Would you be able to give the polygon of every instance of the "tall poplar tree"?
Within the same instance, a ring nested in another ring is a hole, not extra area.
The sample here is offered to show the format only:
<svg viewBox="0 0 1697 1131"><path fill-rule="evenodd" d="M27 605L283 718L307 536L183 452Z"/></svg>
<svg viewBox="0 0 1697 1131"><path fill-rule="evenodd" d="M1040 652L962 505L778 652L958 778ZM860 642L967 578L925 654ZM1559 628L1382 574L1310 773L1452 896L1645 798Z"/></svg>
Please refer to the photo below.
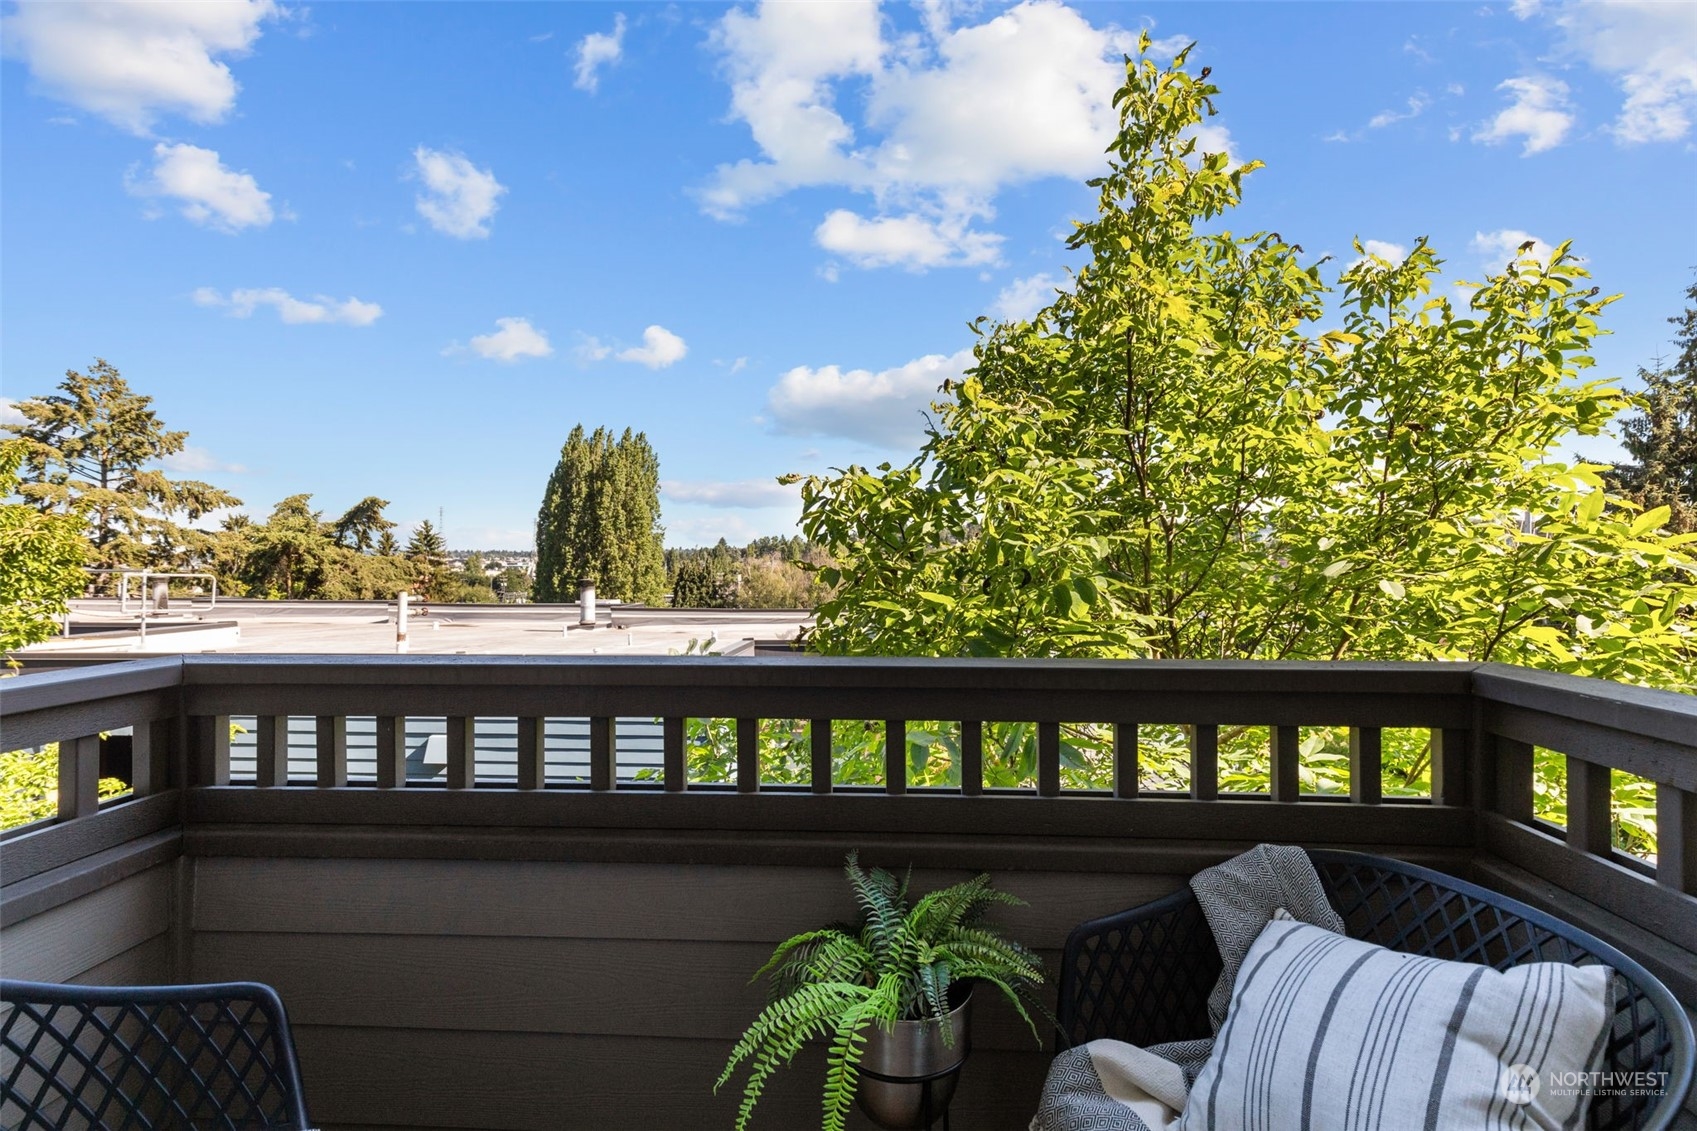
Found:
<svg viewBox="0 0 1697 1131"><path fill-rule="evenodd" d="M537 556L535 599L542 602L574 599L580 579L591 578L602 595L622 601L658 602L664 595L666 578L659 520L658 461L644 434L627 429L617 439L604 427L587 436L580 424L568 436L539 508L536 532Z"/></svg>
<svg viewBox="0 0 1697 1131"><path fill-rule="evenodd" d="M167 430L151 408L153 398L133 393L116 368L101 358L86 373L67 371L59 393L25 399L16 406L27 422L4 427L28 445L16 492L44 512L85 514L92 551L88 565L101 568L176 564L180 550L193 550L205 538L177 523L178 516L191 523L214 509L240 504L233 495L201 481L169 479L156 465L161 460L184 450L187 432Z"/></svg>

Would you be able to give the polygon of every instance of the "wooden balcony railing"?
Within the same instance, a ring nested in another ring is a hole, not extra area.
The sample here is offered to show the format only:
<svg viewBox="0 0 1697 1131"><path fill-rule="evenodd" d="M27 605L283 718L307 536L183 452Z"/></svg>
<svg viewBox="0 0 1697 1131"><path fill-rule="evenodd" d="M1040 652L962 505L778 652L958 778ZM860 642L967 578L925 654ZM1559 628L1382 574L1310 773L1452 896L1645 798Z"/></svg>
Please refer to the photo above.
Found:
<svg viewBox="0 0 1697 1131"><path fill-rule="evenodd" d="M529 877L503 895L466 895L467 867L487 885L514 863L578 885L587 866L633 892L677 891L668 906L700 920L676 938L771 942L811 923L849 846L927 871L992 870L1032 902L1017 918L1040 951L1052 951L1072 923L1169 889L1186 875L1257 841L1367 849L1431 864L1544 907L1634 954L1689 1005L1697 1004L1697 698L1497 665L663 658L594 661L509 657L207 657L146 660L0 681L0 750L60 743L58 816L0 838L0 920L14 956L37 954L38 973L117 979L121 963L96 947L77 960L49 956L48 934L86 925L99 892L131 884L136 908L170 904L106 950L123 946L160 979L233 975L230 956L266 931L328 931L327 963L349 962L373 932L453 930L478 938L582 933L576 924L536 927ZM262 947L245 951L244 975L275 980L302 1002L305 1067L347 1062L357 1028L380 1023L344 1001L353 991ZM1610 785L1618 772L1655 782L1654 862L1615 849ZM1413 797L1385 790L1381 750L1392 727L1430 731L1430 788ZM1347 792L1323 797L1305 789L1302 736L1314 727L1348 728ZM1007 723L1032 724L1036 747L1029 780L1016 789L990 785L985 739ZM876 784L846 784L833 770L843 721L882 723L884 746ZM913 779L908 721L947 720L956 766L940 785ZM1186 792L1148 789L1147 741L1178 726L1187 741ZM716 1063L746 1016L716 997L689 1033L700 1049L666 1054ZM1252 792L1222 778L1222 734L1240 742L1244 726L1265 734L1265 759ZM1539 819L1534 767L1540 748L1565 758L1566 826ZM689 746L701 719L728 720L724 781L697 781ZM96 792L103 743L128 728L131 796L102 804ZM803 753L781 783L762 760L762 720L794 720ZM610 940L672 935L641 907L612 909L616 891L589 900L618 923L596 928ZM753 884L818 891L765 915L725 908L726 893ZM1084 721L1108 737L1100 763L1084 774L1063 762L1064 729ZM1040 1076L1041 1062L1009 1059L1005 1080L959 1101L989 1111ZM307 891L326 877L371 887L373 904L313 907ZM630 1021L574 999L576 1033L625 1034ZM306 926L275 926L242 900L272 888ZM379 1123L361 1103L376 1081L347 1083L335 1123ZM1012 1027L975 1044L982 1058L1023 1056ZM452 889L483 917L418 906L432 892ZM432 745L444 754L441 771L422 778L418 751ZM477 1023L504 1032L505 1013ZM703 1095L693 1076L678 1096Z"/></svg>

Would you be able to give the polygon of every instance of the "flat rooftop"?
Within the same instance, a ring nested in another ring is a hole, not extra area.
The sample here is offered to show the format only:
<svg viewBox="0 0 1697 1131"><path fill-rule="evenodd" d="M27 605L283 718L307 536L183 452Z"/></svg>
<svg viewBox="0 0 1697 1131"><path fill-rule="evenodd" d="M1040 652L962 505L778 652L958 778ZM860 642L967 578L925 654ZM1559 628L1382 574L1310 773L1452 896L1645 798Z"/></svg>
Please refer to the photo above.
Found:
<svg viewBox="0 0 1697 1131"><path fill-rule="evenodd" d="M167 612L147 614L145 632L133 598L126 612L115 598L72 601L69 632L15 654L29 669L171 653L376 654L398 652L395 601L354 602L173 599ZM662 655L707 650L729 655L753 652L753 642L792 641L813 616L805 610L672 609L598 602L595 628L584 627L578 604L457 605L413 602L406 651L415 654L520 655Z"/></svg>

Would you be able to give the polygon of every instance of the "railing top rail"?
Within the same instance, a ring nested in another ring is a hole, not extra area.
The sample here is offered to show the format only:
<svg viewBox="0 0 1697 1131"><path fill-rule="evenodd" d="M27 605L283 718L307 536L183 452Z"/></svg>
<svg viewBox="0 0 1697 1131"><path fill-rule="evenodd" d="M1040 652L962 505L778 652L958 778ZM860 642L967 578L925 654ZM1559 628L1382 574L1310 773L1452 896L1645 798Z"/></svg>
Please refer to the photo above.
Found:
<svg viewBox="0 0 1697 1131"><path fill-rule="evenodd" d="M174 655L80 668L27 674L0 680L0 715L16 715L179 686L183 681L183 657Z"/></svg>
<svg viewBox="0 0 1697 1131"><path fill-rule="evenodd" d="M1697 748L1697 696L1582 677L1493 663L1476 666L1473 675L1473 693L1480 698L1691 747Z"/></svg>

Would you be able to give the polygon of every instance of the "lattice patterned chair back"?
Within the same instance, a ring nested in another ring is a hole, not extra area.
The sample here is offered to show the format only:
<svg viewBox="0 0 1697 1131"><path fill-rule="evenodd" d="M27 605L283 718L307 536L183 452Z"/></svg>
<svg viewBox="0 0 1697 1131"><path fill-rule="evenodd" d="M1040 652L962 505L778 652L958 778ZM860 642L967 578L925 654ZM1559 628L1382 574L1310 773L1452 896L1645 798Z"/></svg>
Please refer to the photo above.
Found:
<svg viewBox="0 0 1697 1131"><path fill-rule="evenodd" d="M105 987L0 981L0 1126L10 1131L67 1131L74 1128L108 1131L247 1131L310 1128L293 1042L281 1002L270 987L255 983L146 987Z"/></svg>
<svg viewBox="0 0 1697 1131"><path fill-rule="evenodd" d="M1690 1022L1672 992L1639 964L1602 940L1522 903L1445 874L1390 859L1351 852L1311 851L1309 855L1350 936L1408 953L1485 964L1501 970L1526 962L1602 963L1615 970L1615 1016L1604 1068L1619 1073L1666 1073L1662 1094L1605 1094L1594 1098L1586 1120L1589 1131L1658 1131L1672 1124L1690 1087L1697 1058ZM1142 1046L1211 1036L1206 1000L1221 969L1221 959L1194 895L1187 887L1150 904L1082 924L1071 933L1064 949L1057 1014L1063 1047L1109 1037Z"/></svg>

